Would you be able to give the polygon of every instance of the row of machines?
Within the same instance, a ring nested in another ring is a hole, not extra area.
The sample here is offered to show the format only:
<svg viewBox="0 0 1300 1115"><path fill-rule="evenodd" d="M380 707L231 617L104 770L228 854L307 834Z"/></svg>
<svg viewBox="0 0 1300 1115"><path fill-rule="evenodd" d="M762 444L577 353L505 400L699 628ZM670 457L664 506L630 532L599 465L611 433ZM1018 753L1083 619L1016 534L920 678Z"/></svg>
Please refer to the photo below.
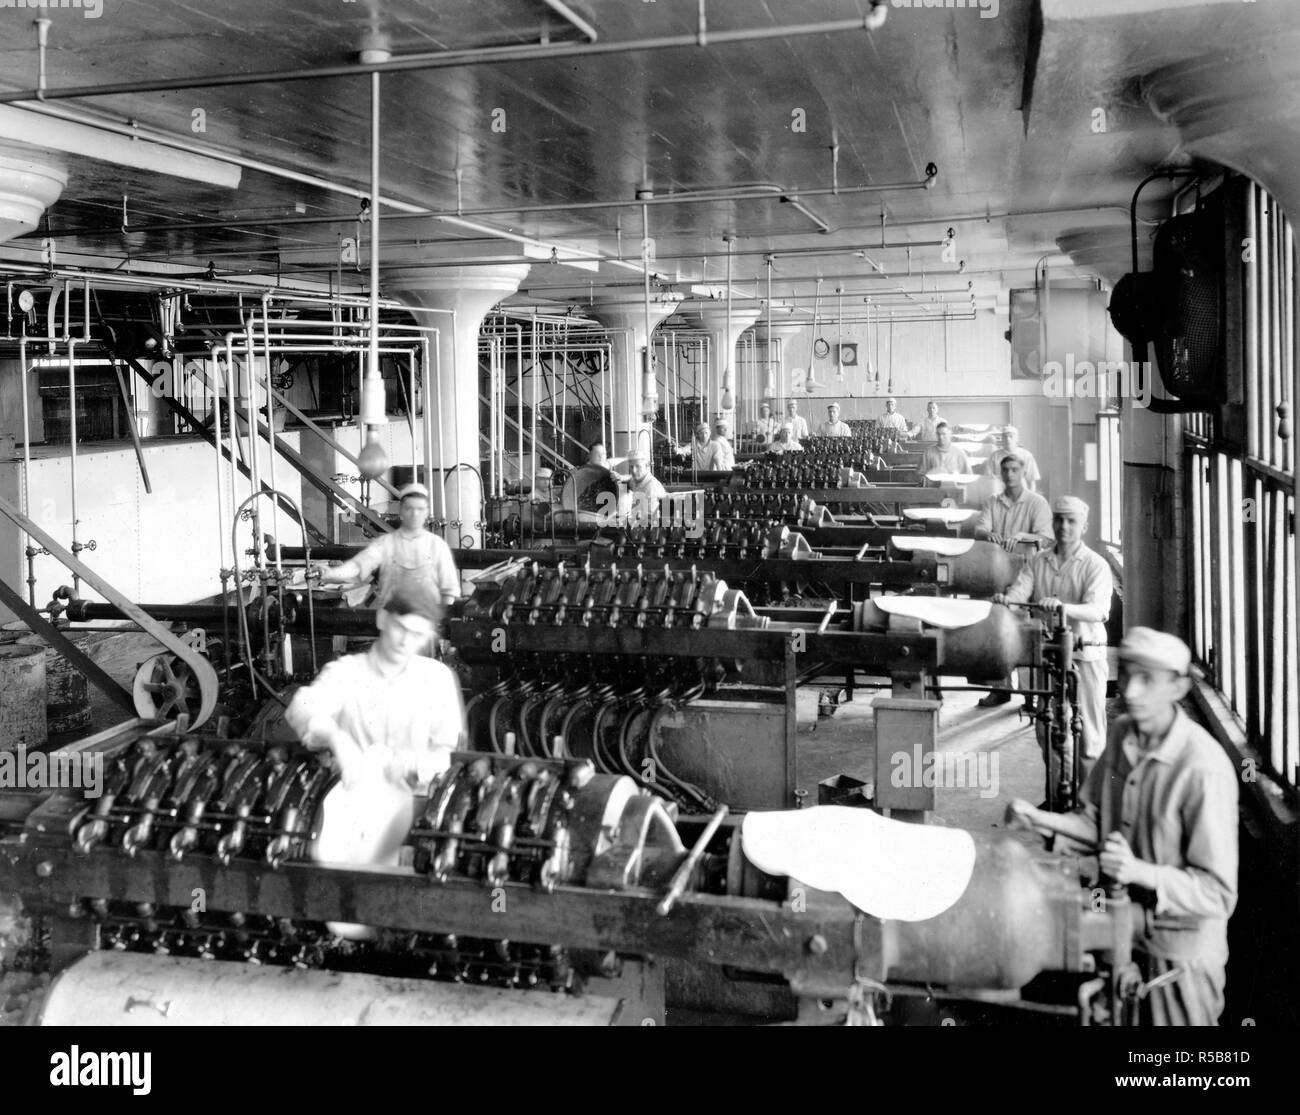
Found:
<svg viewBox="0 0 1300 1115"><path fill-rule="evenodd" d="M690 1019L873 1023L970 1021L1013 1009L1051 1020L1115 1025L1130 1020L1139 988L1131 961L1132 909L1125 894L1081 887L1072 863L1037 860L1018 842L883 820L866 811L825 808L778 815L779 830L729 816L692 817L626 775L599 772L589 758L460 753L414 805L399 866L377 869L314 861L309 849L335 775L317 756L293 747L133 721L89 741L77 753L103 763L103 794L91 800L63 791L0 792L0 892L15 894L35 927L26 951L44 951L55 977L46 995L33 1000L28 1021L148 1025L258 1022L650 1024ZM831 867L856 835L863 847L944 879L942 910L890 912L889 888L861 897L850 866ZM1023 992L1061 972L1074 977L1078 995L1063 1008ZM802 847L804 878L772 870L775 847ZM338 919L368 928L366 934L345 933ZM874 825L845 828L845 813Z"/></svg>

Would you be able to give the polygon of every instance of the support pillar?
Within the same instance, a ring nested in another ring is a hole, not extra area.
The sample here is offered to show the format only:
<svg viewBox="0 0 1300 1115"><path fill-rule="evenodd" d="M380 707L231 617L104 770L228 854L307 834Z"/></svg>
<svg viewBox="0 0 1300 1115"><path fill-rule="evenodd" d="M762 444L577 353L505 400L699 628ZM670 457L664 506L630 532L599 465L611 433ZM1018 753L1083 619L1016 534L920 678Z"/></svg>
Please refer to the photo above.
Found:
<svg viewBox="0 0 1300 1115"><path fill-rule="evenodd" d="M651 418L647 418L643 409L648 396L646 390L651 384L644 382L645 353L649 338L646 327L647 319L644 307L630 307L624 303L614 304L597 300L591 306L591 314L608 329L611 335L610 444L607 448L611 456L622 457L635 448L652 451ZM678 302L651 302L649 318L650 332L677 309ZM655 387L654 396L656 409L662 402Z"/></svg>
<svg viewBox="0 0 1300 1115"><path fill-rule="evenodd" d="M480 474L478 333L484 317L493 306L516 291L530 269L528 264L504 264L490 267L452 267L436 269L391 269L385 272L384 293L404 303L420 325L439 329L436 358L426 375L436 392L425 388L426 406L431 406L435 423L430 483L433 515L447 524L439 531L451 547L481 546L483 485Z"/></svg>
<svg viewBox="0 0 1300 1115"><path fill-rule="evenodd" d="M741 335L757 320L760 310L756 308L732 309L729 316L724 306L711 303L702 305L697 303L690 315L709 335L710 382L712 386L712 397L709 401L712 417L725 419L734 432L734 418L739 392L734 372L737 343Z"/></svg>

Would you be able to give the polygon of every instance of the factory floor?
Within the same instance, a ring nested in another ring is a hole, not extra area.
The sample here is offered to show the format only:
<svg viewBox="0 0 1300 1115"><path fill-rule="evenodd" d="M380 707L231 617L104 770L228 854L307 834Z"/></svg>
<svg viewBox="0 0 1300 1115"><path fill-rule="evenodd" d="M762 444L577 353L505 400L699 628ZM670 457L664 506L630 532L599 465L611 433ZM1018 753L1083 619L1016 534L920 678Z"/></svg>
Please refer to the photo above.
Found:
<svg viewBox="0 0 1300 1115"><path fill-rule="evenodd" d="M1044 798L1044 768L1031 721L1021 713L1022 697L991 709L977 707L983 692L949 692L944 695L939 717L935 787L936 808L927 821L987 834L1002 828L1007 803L1018 796L1036 805ZM875 726L871 702L884 691L857 689L852 701L845 701L843 689L839 690L839 703L829 717L818 716L821 689L834 687L809 686L798 691L798 788L808 792L804 800L809 806L818 802L819 783L842 774L868 783L874 780ZM965 679L945 678L942 683L964 687ZM947 771L961 772L965 777L944 776ZM1040 843L1033 837L1026 838L1031 845Z"/></svg>

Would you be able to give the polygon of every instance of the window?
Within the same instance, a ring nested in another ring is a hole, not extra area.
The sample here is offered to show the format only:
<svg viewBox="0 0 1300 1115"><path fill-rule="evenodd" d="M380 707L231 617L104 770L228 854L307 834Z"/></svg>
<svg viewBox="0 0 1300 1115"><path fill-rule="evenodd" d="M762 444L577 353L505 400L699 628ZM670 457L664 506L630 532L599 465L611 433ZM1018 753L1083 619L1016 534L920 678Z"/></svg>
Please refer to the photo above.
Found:
<svg viewBox="0 0 1300 1115"><path fill-rule="evenodd" d="M1122 492L1122 473L1123 467L1120 437L1120 415L1118 411L1102 411L1098 416L1099 539L1102 543L1113 547L1118 555L1121 549L1123 509Z"/></svg>
<svg viewBox="0 0 1300 1115"><path fill-rule="evenodd" d="M1271 196L1251 182L1243 192L1240 219L1244 234L1241 270L1244 446L1233 445L1220 435L1210 414L1189 415L1184 427L1188 467L1189 573L1192 601L1189 636L1193 651L1275 776L1294 789L1300 772L1300 672L1297 665L1298 649L1295 519L1295 436L1282 437L1281 415L1292 407L1291 388L1295 381L1296 282L1294 237L1291 226Z"/></svg>

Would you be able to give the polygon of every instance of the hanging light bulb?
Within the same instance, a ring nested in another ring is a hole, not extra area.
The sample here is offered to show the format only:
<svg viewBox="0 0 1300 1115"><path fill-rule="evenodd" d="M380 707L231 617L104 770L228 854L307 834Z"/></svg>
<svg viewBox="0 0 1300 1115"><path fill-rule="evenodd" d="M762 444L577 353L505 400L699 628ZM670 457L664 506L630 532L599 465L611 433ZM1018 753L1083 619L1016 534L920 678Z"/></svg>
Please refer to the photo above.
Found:
<svg viewBox="0 0 1300 1115"><path fill-rule="evenodd" d="M358 471L365 479L372 480L380 476L388 467L388 457L378 439L380 426L387 423L385 391L383 380L376 367L363 378L360 391L360 422L365 432L363 445L358 455Z"/></svg>

